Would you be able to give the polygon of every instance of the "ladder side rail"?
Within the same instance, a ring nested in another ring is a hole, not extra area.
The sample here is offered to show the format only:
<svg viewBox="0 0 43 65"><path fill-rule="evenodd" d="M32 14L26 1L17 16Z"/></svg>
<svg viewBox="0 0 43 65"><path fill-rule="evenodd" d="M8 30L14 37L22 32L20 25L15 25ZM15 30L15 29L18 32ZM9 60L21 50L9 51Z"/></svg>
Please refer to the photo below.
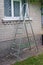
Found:
<svg viewBox="0 0 43 65"><path fill-rule="evenodd" d="M30 21L29 22L31 29L34 39L37 50L38 52L38 48L37 43L35 37L35 36L32 25ZM29 16L28 12L26 12L28 15L28 20L29 18L30 15ZM30 7L28 5L29 10L29 14L30 12ZM26 11L28 11L27 9ZM30 2L29 1L29 3L30 3Z"/></svg>
<svg viewBox="0 0 43 65"><path fill-rule="evenodd" d="M36 40L35 35L33 31L33 29L31 23L29 21L31 28L31 29L34 39L37 51L38 51L38 48Z"/></svg>
<svg viewBox="0 0 43 65"><path fill-rule="evenodd" d="M27 27L25 22L27 21L25 21L26 15L28 10L27 9L28 6L27 3L24 3L23 7L25 4L26 6L25 16L23 18L24 23L23 21L23 23L25 28L26 34L28 41L30 49L29 47L30 50L31 48L31 46L28 34Z"/></svg>

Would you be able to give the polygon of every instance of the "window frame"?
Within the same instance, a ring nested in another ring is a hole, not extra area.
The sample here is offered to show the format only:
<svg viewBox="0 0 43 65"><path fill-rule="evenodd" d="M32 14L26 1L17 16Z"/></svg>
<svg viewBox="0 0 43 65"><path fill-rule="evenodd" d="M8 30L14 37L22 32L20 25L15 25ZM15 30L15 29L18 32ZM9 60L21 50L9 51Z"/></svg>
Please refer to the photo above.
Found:
<svg viewBox="0 0 43 65"><path fill-rule="evenodd" d="M13 1L19 1L20 3L20 11L21 13L21 3L22 5L21 0L11 0L11 16L15 18L18 18L22 15L20 14L20 16L16 17L14 17L14 10L13 5Z"/></svg>
<svg viewBox="0 0 43 65"><path fill-rule="evenodd" d="M6 16L4 16L3 20L9 20L7 21L13 20L23 20L22 9L22 0L11 0L11 16L10 17ZM20 16L18 17L14 17L14 12L13 5L13 1L19 1L20 3ZM26 5L27 3L26 7L27 9L28 3L27 1ZM24 19L28 20L30 19L26 18ZM29 12L29 11L28 10L28 12ZM20 19L20 18L21 18L22 19Z"/></svg>
<svg viewBox="0 0 43 65"><path fill-rule="evenodd" d="M4 18L11 19L9 18L15 19L19 19L20 17L21 16L22 16L21 12L22 8L21 10L22 6L22 4L21 0L11 0L11 16L10 17L8 16L4 16ZM20 16L14 17L14 10L13 5L13 1L19 1L20 3Z"/></svg>

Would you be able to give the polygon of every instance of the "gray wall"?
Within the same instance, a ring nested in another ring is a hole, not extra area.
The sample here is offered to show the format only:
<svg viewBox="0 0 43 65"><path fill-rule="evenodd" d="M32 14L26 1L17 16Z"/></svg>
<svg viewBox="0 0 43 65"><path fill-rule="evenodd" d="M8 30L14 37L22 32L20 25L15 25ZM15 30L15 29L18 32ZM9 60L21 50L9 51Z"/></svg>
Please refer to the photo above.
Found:
<svg viewBox="0 0 43 65"><path fill-rule="evenodd" d="M7 54L9 50L11 44L14 43L14 40L11 39L14 39L14 37L16 25L4 25L2 22L3 17L4 19L4 0L0 0L0 57L4 55L2 54ZM31 19L32 17L32 21L30 21L33 27L33 28L35 35L39 35L38 36L36 39L38 38L40 41L41 35L41 16L40 5L41 4L37 5L30 4L29 9L30 7L30 14L29 12ZM27 24L27 29L30 36L31 32L30 26L31 25ZM26 35L25 33L23 36L25 37ZM11 41L6 41L8 40L13 40ZM6 49L8 51L5 52ZM1 42L4 41L6 42ZM21 24L20 26L22 26ZM24 32L24 29L23 30ZM21 32L21 31L20 30L20 32ZM21 35L21 36L22 36L23 35ZM4 50L5 51L3 51L3 50Z"/></svg>
<svg viewBox="0 0 43 65"><path fill-rule="evenodd" d="M4 17L4 0L0 0L0 41L2 41L14 39L15 27L17 26L13 25L3 25L2 20ZM40 4L38 5L34 5L30 4L29 9L30 7L30 11L29 15L30 13L30 18L32 18L32 21L30 21L33 27L34 33L36 34L40 34L41 32L41 15ZM31 32L30 28L29 24L27 24L27 27L29 34ZM21 26L22 26L22 25L21 24ZM29 31L30 31L30 32L29 32Z"/></svg>

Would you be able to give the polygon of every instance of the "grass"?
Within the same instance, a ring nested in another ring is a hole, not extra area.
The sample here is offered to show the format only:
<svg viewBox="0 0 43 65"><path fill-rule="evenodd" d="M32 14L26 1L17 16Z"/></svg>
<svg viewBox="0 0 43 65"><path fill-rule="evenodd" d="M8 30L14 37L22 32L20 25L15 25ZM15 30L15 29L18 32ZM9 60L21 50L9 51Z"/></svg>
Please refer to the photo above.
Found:
<svg viewBox="0 0 43 65"><path fill-rule="evenodd" d="M36 56L34 58L34 56L27 59L23 61L19 62L17 62L14 64L12 65L43 65L43 54Z"/></svg>

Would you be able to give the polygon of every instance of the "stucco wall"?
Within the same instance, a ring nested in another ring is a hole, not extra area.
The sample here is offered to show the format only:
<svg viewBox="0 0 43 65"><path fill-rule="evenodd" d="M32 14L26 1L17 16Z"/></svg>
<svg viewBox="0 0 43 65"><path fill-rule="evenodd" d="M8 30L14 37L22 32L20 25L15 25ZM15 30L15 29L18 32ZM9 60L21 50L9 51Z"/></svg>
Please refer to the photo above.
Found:
<svg viewBox="0 0 43 65"><path fill-rule="evenodd" d="M3 25L2 23L2 19L4 16L4 2L3 4L4 0L0 0L0 41L2 41L14 39L15 27L17 26L13 25ZM32 17L32 21L30 21L31 23L35 34L40 34L41 30L41 16L40 5L34 5L30 4L29 6L30 10L30 14L29 12L31 19ZM30 35L31 30L29 24L27 24L27 28Z"/></svg>

